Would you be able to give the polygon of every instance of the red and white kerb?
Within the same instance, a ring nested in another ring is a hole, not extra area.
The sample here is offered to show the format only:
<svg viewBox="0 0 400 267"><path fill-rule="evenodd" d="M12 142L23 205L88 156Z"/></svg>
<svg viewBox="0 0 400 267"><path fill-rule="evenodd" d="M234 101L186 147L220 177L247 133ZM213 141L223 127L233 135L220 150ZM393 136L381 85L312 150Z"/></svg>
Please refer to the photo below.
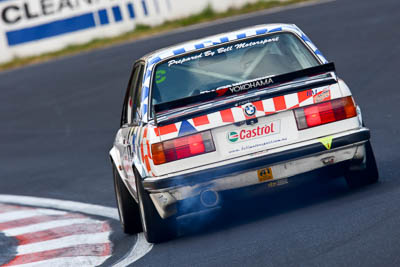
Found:
<svg viewBox="0 0 400 267"><path fill-rule="evenodd" d="M27 207L3 204L0 203L0 231L10 238L15 238L18 242L15 257L3 266L95 266L102 263L111 256L112 245L109 239L111 228L107 221L102 221L91 218L81 214L51 209Z"/></svg>

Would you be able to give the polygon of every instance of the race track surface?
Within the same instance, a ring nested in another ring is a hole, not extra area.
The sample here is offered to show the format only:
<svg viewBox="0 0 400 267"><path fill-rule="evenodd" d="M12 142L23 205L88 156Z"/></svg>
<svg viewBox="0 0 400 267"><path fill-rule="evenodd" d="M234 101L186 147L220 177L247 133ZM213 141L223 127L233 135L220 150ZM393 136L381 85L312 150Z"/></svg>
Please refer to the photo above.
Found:
<svg viewBox="0 0 400 267"><path fill-rule="evenodd" d="M256 15L223 23L215 23L188 31L172 33L37 65L0 73L0 160L0 194L24 195L83 202L111 207L115 207L111 167L108 154L118 127L123 97L133 61L147 52L179 42L257 24L279 22L294 23L304 30L329 60L335 62L339 76L346 81L362 109L364 121L372 133L372 142L381 176L380 183L353 192L348 189L343 179L329 180L323 178L307 180L295 187L283 188L264 197L240 202L232 202L231 206L206 218L201 218L201 223L176 240L154 246L148 254L136 262L134 266L400 266L400 137L400 102L398 64L400 60L400 4L398 0L337 0L329 2L270 14ZM134 242L134 237L125 236L113 220L113 255L117 258L125 254ZM8 244L14 244L16 240L9 240L0 232L0 249L7 247L9 253L13 253ZM0 265L10 259L0 253Z"/></svg>

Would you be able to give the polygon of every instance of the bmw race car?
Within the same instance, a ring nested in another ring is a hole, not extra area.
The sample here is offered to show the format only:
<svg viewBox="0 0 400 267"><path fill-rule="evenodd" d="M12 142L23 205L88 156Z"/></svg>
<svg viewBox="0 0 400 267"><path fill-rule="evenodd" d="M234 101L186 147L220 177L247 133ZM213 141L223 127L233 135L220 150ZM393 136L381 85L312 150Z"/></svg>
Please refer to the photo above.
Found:
<svg viewBox="0 0 400 267"><path fill-rule="evenodd" d="M377 182L379 176L370 140L370 130L364 126L360 111L346 83L336 76L334 63L329 63L307 36L294 24L270 24L252 27L188 42L156 51L136 61L131 74L124 101L120 126L110 153L114 172L115 190L120 218L125 233L133 234L143 230L148 241L156 243L173 238L176 234L176 221L180 216L211 209L221 204L224 193L232 190L268 188L286 184L297 177L318 169L322 171L336 169L352 188Z"/></svg>

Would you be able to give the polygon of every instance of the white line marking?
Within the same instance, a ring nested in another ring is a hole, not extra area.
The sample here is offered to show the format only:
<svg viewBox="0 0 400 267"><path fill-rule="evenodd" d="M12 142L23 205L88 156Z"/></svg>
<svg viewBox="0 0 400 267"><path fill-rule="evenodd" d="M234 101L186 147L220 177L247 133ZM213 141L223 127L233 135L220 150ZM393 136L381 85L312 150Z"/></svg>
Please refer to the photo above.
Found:
<svg viewBox="0 0 400 267"><path fill-rule="evenodd" d="M65 267L86 266L96 266L101 264L109 257L107 256L80 256L78 257L62 257L43 261L28 263L27 264L13 265L11 266L23 267L50 266L61 267L61 266Z"/></svg>
<svg viewBox="0 0 400 267"><path fill-rule="evenodd" d="M117 209L98 205L82 203L78 202L53 199L42 198L30 197L26 196L4 195L0 195L0 201L2 202L33 206L45 207L64 210L74 211L82 213L111 218L119 221L119 217Z"/></svg>
<svg viewBox="0 0 400 267"><path fill-rule="evenodd" d="M0 219L0 223L3 223L21 219L25 219L31 217L45 215L62 215L67 213L63 211L62 211L43 209L34 209L32 210L24 210L2 213Z"/></svg>
<svg viewBox="0 0 400 267"><path fill-rule="evenodd" d="M148 243L145 238L143 233L139 233L141 234L138 234L137 239L138 239L132 250L125 255L124 255L123 259L122 259L113 265L113 267L124 267L136 261L142 257L141 255L144 255L151 251L153 244Z"/></svg>
<svg viewBox="0 0 400 267"><path fill-rule="evenodd" d="M69 247L72 247L80 245L97 244L110 243L108 239L110 232L100 232L102 233L86 234L81 234L69 236L47 241L33 243L33 244L22 245L17 247L17 255L29 254L39 252Z"/></svg>
<svg viewBox="0 0 400 267"><path fill-rule="evenodd" d="M119 220L119 216L116 208L105 207L103 206L70 201L56 200L57 199L40 198L24 196L10 195L0 195L0 202L11 203L13 204L38 206L80 212L86 214L90 214L110 218L115 220ZM148 243L144 237L142 233L137 236L137 241L130 251L121 261L127 264L123 265L126 266L133 263L151 251L153 244ZM90 263L86 265L92 266L97 265L104 261L100 261L100 263L94 264ZM65 266L73 266L67 263L70 261L65 261ZM82 262L82 267L84 264Z"/></svg>
<svg viewBox="0 0 400 267"><path fill-rule="evenodd" d="M33 225L19 227L7 229L2 231L3 232L8 236L12 236L23 235L23 234L37 232L52 229L59 227L68 226L75 224L84 224L97 223L101 223L101 221L95 221L91 219L87 218L81 218L77 219L69 219L52 221L35 224L31 224Z"/></svg>

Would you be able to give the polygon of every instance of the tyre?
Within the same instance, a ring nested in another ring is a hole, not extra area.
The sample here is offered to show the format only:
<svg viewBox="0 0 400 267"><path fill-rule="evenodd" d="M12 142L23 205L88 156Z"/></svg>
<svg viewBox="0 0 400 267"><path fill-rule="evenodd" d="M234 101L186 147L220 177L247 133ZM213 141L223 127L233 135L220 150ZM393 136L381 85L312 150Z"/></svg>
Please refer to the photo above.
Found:
<svg viewBox="0 0 400 267"><path fill-rule="evenodd" d="M137 184L139 204L143 231L146 238L148 242L153 243L159 243L167 241L172 239L176 237L176 217L171 217L164 219L161 218L154 205L148 193L144 190L143 185L141 179L139 175L137 175L136 184Z"/></svg>
<svg viewBox="0 0 400 267"><path fill-rule="evenodd" d="M365 167L360 170L348 170L345 176L346 181L348 185L351 189L355 189L363 186L375 183L379 180L379 174L373 150L370 141L365 143L365 150L366 156L365 163Z"/></svg>
<svg viewBox="0 0 400 267"><path fill-rule="evenodd" d="M124 233L129 234L134 234L138 233L142 231L142 227L140 217L140 211L138 205L126 187L121 178L114 165L113 167L114 185L117 205L121 224L123 229Z"/></svg>

